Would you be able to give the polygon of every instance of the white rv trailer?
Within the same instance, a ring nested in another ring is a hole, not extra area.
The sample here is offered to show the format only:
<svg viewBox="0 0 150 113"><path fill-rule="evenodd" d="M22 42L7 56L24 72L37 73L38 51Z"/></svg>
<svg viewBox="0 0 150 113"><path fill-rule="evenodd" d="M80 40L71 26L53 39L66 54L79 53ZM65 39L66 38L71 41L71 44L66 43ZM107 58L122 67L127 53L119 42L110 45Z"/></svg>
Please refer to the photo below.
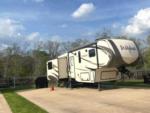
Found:
<svg viewBox="0 0 150 113"><path fill-rule="evenodd" d="M124 67L131 65L135 65L138 61L140 57L139 51L137 46L133 41L125 39L104 39L100 40L96 40L96 42L87 45L70 51L60 56L56 59L48 61L47 64L47 76L48 80L50 80L52 76L58 80L69 80L71 85L71 80L73 79L78 82L91 83L100 83L106 81L110 81L117 80L118 72L123 70L125 68ZM122 67L124 68L120 68L121 67Z"/></svg>

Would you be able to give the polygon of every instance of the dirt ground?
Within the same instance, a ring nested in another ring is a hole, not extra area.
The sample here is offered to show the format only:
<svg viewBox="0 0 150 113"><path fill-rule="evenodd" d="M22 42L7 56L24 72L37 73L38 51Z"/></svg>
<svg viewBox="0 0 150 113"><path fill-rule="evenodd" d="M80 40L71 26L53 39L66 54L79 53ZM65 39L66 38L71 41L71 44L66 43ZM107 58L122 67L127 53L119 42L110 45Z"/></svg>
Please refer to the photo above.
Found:
<svg viewBox="0 0 150 113"><path fill-rule="evenodd" d="M56 88L56 90L55 91L51 91L47 88L45 89L31 90L27 91L19 92L18 93L34 103L40 106L46 110L51 113L150 113L150 89L134 89L124 88L107 90L99 91L95 89L85 88L77 88L70 90L72 89L60 88Z"/></svg>
<svg viewBox="0 0 150 113"><path fill-rule="evenodd" d="M0 93L0 113L12 113L5 99L4 100L4 96Z"/></svg>

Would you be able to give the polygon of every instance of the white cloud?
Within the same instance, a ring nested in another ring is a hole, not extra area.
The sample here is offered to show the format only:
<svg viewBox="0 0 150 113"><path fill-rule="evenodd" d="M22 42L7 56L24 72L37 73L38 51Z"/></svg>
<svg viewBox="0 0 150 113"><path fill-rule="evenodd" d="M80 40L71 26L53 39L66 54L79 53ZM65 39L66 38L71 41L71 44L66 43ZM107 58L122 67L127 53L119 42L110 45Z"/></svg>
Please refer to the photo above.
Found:
<svg viewBox="0 0 150 113"><path fill-rule="evenodd" d="M39 32L34 32L30 34L29 34L26 39L29 41L32 41L39 40L40 34Z"/></svg>
<svg viewBox="0 0 150 113"><path fill-rule="evenodd" d="M17 21L13 20L9 18L1 18L0 21L0 38L11 37L17 37L18 35L19 33L20 35L20 30L21 32L24 28L22 24Z"/></svg>
<svg viewBox="0 0 150 113"><path fill-rule="evenodd" d="M0 18L0 51L5 49L14 43L15 43L22 46L22 47L26 47L26 45L29 45L28 49L29 48L33 48L33 45L39 41L43 40L42 39L41 34L38 32L33 32L27 35L25 33L25 29L24 27L20 22L13 19L7 18Z"/></svg>
<svg viewBox="0 0 150 113"><path fill-rule="evenodd" d="M149 31L150 29L150 8L145 8L147 9L142 9L138 11L136 15L134 17L130 19L129 24L125 27L123 29L124 33L130 35L134 36L136 35L140 35L145 33Z"/></svg>
<svg viewBox="0 0 150 113"><path fill-rule="evenodd" d="M95 7L93 3L84 3L82 4L81 4L79 8L73 12L72 17L75 18L82 18L87 16L94 11Z"/></svg>
<svg viewBox="0 0 150 113"><path fill-rule="evenodd" d="M50 37L50 40L55 41L59 41L57 42L62 41L60 36L58 35L54 35Z"/></svg>
<svg viewBox="0 0 150 113"><path fill-rule="evenodd" d="M9 47L9 45L1 43L0 46L0 51L1 51Z"/></svg>

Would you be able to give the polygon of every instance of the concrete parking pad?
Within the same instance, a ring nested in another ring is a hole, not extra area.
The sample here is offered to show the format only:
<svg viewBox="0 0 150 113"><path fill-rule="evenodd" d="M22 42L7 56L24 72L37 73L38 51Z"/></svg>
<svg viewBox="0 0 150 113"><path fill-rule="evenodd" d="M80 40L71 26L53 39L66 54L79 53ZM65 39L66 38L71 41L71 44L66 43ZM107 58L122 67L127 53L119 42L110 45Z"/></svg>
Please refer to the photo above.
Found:
<svg viewBox="0 0 150 113"><path fill-rule="evenodd" d="M0 113L12 113L3 95L0 93Z"/></svg>
<svg viewBox="0 0 150 113"><path fill-rule="evenodd" d="M72 89L60 88L56 88L56 90L54 91L50 91L47 87L46 89L42 89L34 90L19 92L18 93L29 100L45 109L46 110L51 113L150 113L150 89L132 89L126 88L107 90L99 91L95 89L81 88L77 89L77 88L70 90Z"/></svg>

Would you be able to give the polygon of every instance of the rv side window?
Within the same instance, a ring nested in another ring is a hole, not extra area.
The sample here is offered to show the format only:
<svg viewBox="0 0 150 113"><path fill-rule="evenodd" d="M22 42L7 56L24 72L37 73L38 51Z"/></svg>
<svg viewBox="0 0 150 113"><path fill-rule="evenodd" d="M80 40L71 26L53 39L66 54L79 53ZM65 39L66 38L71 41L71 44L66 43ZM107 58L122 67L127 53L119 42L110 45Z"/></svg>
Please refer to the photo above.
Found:
<svg viewBox="0 0 150 113"><path fill-rule="evenodd" d="M48 69L52 69L52 62L48 62Z"/></svg>
<svg viewBox="0 0 150 113"><path fill-rule="evenodd" d="M79 50L78 52L78 58L80 64L81 62L81 54Z"/></svg>
<svg viewBox="0 0 150 113"><path fill-rule="evenodd" d="M95 49L90 49L89 52L89 57L94 57L95 55Z"/></svg>

